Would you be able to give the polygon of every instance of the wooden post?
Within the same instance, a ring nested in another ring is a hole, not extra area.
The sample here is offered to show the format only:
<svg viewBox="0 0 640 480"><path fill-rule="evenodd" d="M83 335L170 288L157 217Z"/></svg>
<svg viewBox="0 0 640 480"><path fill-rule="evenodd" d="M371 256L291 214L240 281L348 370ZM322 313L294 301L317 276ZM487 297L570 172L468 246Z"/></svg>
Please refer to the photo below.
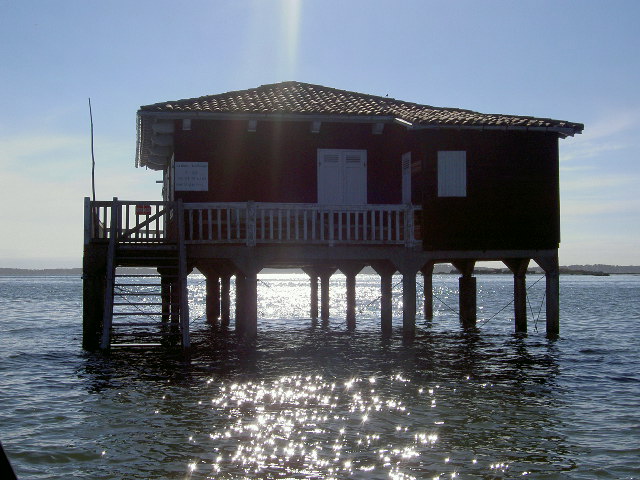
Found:
<svg viewBox="0 0 640 480"><path fill-rule="evenodd" d="M237 293L236 304L236 331L238 334L251 339L257 335L257 275L261 268L258 264L253 256L248 256L241 258L237 258L232 261L237 269L236 278L236 289Z"/></svg>
<svg viewBox="0 0 640 480"><path fill-rule="evenodd" d="M403 289L402 293L403 303L403 337L413 337L415 333L416 301L416 275L417 271L407 271L402 273L402 281Z"/></svg>
<svg viewBox="0 0 640 480"><path fill-rule="evenodd" d="M171 306L171 285L172 279L165 274L164 273L161 268L157 269L161 277L161 301L162 305L161 307L162 315L161 319L163 324L165 323L169 324L172 309Z"/></svg>
<svg viewBox="0 0 640 480"><path fill-rule="evenodd" d="M105 351L110 349L111 335L111 330L113 314L113 292L115 280L115 260L117 240L120 233L119 220L120 222L120 206L117 197L113 197L110 224L110 236L106 262L106 274L104 308L102 327L102 335L100 345L101 350Z"/></svg>
<svg viewBox="0 0 640 480"><path fill-rule="evenodd" d="M526 273L530 260L528 259L509 259L503 261L508 268L510 269L514 276L514 303L515 331L518 333L527 333L527 308L526 297L527 293L526 288Z"/></svg>
<svg viewBox="0 0 640 480"><path fill-rule="evenodd" d="M324 324L328 323L330 311L329 304L329 287L330 279L332 275L337 269L330 267L318 267L317 271L320 278L321 308L320 316L323 323Z"/></svg>
<svg viewBox="0 0 640 480"><path fill-rule="evenodd" d="M346 278L346 321L348 330L354 330L356 326L356 276L362 269L364 265L358 264L353 264L340 265L340 269Z"/></svg>
<svg viewBox="0 0 640 480"><path fill-rule="evenodd" d="M237 334L244 334L245 326L245 320L244 307L245 303L244 298L244 288L245 286L244 275L236 271L235 278L235 289L236 293L235 300L235 330Z"/></svg>
<svg viewBox="0 0 640 480"><path fill-rule="evenodd" d="M100 347L100 326L104 311L105 288L106 282L106 274L104 266L101 268L92 263L104 263L98 261L101 252L104 256L104 248L95 253L92 247L85 247L83 263L83 330L82 345L85 350L94 351Z"/></svg>
<svg viewBox="0 0 640 480"><path fill-rule="evenodd" d="M409 252L400 258L393 260L397 269L402 275L402 282L403 288L402 292L403 306L403 337L407 340L412 340L415 335L416 311L416 276L418 271L420 271L425 264L425 259L421 256Z"/></svg>
<svg viewBox="0 0 640 480"><path fill-rule="evenodd" d="M228 327L230 322L230 275L223 275L220 280L221 286L220 310L221 326Z"/></svg>
<svg viewBox="0 0 640 480"><path fill-rule="evenodd" d="M433 278L432 278L434 266L434 262L428 262L421 270L423 278L424 309L424 316L426 320L430 323L433 318Z"/></svg>
<svg viewBox="0 0 640 480"><path fill-rule="evenodd" d="M206 315L208 323L213 325L216 324L220 315L220 277L212 272L208 272L206 275Z"/></svg>
<svg viewBox="0 0 640 480"><path fill-rule="evenodd" d="M91 208L91 202L89 197L85 197L84 200L84 245L88 245L91 240L93 230L92 227L93 222Z"/></svg>
<svg viewBox="0 0 640 480"><path fill-rule="evenodd" d="M473 329L476 325L476 319L477 285L476 278L472 276L475 264L475 260L461 260L452 262L454 266L462 275L459 279L459 313L460 321L464 329Z"/></svg>
<svg viewBox="0 0 640 480"><path fill-rule="evenodd" d="M381 324L381 330L384 335L391 335L392 331L392 316L393 312L392 299L392 275L396 272L396 268L389 262L377 262L371 266L380 277L380 283L381 295L380 302Z"/></svg>
<svg viewBox="0 0 640 480"><path fill-rule="evenodd" d="M548 338L553 339L557 338L559 335L559 316L560 311L559 304L560 289L559 282L559 273L556 269L556 271L545 272L546 279L546 334Z"/></svg>
<svg viewBox="0 0 640 480"><path fill-rule="evenodd" d="M178 260L179 265L178 272L179 302L180 308L180 325L182 341L182 346L184 351L190 350L190 334L189 329L190 325L189 316L188 289L187 279L189 272L187 269L187 256L185 243L184 220L184 209L182 200L178 200L177 204L178 240Z"/></svg>
<svg viewBox="0 0 640 480"><path fill-rule="evenodd" d="M318 286L319 288L318 281L318 275L311 275L310 278L310 315L312 320L317 322L319 309L318 308Z"/></svg>
<svg viewBox="0 0 640 480"><path fill-rule="evenodd" d="M540 257L535 257L534 260L545 272L546 288L546 336L550 339L556 339L559 335L559 322L560 310L559 299L560 295L559 274L559 266L557 250L553 254Z"/></svg>
<svg viewBox="0 0 640 480"><path fill-rule="evenodd" d="M318 317L318 273L314 267L306 267L302 270L310 277L310 316L313 322L317 321Z"/></svg>

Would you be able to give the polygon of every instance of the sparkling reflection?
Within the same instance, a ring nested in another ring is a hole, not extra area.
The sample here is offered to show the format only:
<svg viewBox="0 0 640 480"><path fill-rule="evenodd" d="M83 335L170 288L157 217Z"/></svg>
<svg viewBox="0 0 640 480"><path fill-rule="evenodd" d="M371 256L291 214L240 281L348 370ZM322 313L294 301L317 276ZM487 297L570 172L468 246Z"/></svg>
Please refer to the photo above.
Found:
<svg viewBox="0 0 640 480"><path fill-rule="evenodd" d="M371 385L382 383L409 384L407 380L398 375L388 379L354 377L340 385L321 376L305 376L293 375L280 378L270 383L264 382L229 383L220 385L209 407L213 416L228 419L222 426L207 434L216 458L212 465L213 473L267 477L278 472L305 478L345 478L377 471L391 478L412 478L404 469L416 465L422 453L433 448L439 439L436 425L429 431L408 423L406 419L410 412L399 398L378 393Z"/></svg>

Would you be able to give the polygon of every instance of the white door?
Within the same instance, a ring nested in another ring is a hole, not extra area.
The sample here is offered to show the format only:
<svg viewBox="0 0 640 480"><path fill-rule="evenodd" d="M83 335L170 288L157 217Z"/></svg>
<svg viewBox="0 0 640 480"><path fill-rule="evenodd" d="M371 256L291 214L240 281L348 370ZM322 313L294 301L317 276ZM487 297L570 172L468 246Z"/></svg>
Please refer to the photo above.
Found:
<svg viewBox="0 0 640 480"><path fill-rule="evenodd" d="M318 180L318 203L323 204L346 205L361 205L367 203L366 151L361 150L318 149L318 166L317 170Z"/></svg>

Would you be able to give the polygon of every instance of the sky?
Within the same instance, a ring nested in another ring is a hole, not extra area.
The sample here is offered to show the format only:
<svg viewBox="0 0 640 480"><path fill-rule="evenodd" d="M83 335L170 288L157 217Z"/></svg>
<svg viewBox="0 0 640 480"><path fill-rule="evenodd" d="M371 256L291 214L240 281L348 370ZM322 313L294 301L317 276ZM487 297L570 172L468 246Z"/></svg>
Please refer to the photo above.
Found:
<svg viewBox="0 0 640 480"><path fill-rule="evenodd" d="M584 133L560 141L561 228L560 264L640 265L640 136L636 133L640 119L640 1L498 0L387 1L375 0L234 0L224 1L108 0L0 0L0 267L37 268L80 267L83 239L83 198L91 195L91 145L88 100L92 103L96 167L96 193L97 199L160 200L160 172L135 167L136 112L141 105L249 88L282 81L294 80L436 106L464 108L481 112L538 116L584 123Z"/></svg>

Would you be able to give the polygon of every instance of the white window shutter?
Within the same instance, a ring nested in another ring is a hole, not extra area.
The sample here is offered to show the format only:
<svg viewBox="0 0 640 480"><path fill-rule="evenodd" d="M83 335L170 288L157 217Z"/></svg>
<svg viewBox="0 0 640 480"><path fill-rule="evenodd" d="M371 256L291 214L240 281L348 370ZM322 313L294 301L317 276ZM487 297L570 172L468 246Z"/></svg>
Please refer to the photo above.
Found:
<svg viewBox="0 0 640 480"><path fill-rule="evenodd" d="M438 197L467 197L466 151L438 151Z"/></svg>
<svg viewBox="0 0 640 480"><path fill-rule="evenodd" d="M366 204L367 193L366 156L366 150L318 149L318 167L317 171L318 191L318 203L339 205L344 204Z"/></svg>

